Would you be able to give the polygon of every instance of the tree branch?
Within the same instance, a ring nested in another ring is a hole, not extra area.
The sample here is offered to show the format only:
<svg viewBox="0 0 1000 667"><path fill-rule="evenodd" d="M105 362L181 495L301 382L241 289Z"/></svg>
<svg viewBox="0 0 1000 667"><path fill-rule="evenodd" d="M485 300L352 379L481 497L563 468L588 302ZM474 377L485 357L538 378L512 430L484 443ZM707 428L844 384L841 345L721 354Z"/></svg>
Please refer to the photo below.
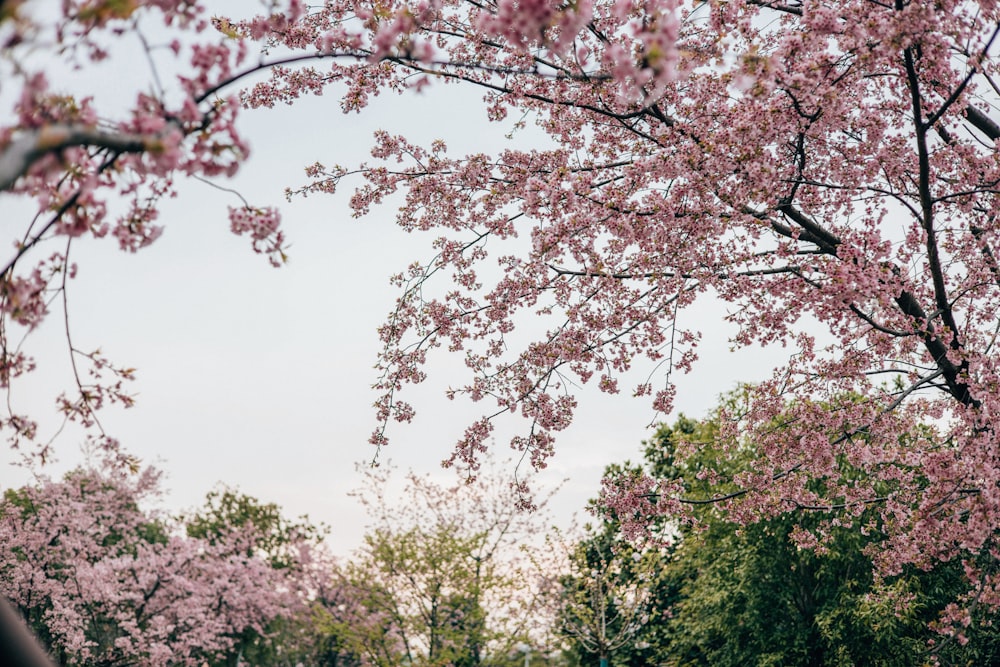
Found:
<svg viewBox="0 0 1000 667"><path fill-rule="evenodd" d="M991 140L995 140L1000 139L1000 126L979 109L972 105L968 105L964 112L965 117L972 125L978 129Z"/></svg>
<svg viewBox="0 0 1000 667"><path fill-rule="evenodd" d="M10 189L18 179L27 173L33 164L46 155L76 146L87 146L108 149L120 154L125 153L137 153L154 150L159 146L160 138L156 136L147 136L105 131L94 128L68 125L54 125L24 132L11 141L0 154L0 192Z"/></svg>

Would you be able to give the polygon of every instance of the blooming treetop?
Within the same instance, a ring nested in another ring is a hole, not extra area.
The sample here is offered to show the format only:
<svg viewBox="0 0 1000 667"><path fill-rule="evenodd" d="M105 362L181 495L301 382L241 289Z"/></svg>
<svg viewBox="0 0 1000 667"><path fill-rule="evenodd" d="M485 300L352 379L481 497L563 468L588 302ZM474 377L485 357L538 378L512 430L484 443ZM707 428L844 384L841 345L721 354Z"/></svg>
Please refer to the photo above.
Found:
<svg viewBox="0 0 1000 667"><path fill-rule="evenodd" d="M521 414L528 425L512 443L541 467L574 414L576 384L593 382L606 392L630 391L664 412L671 408L676 370L689 371L697 357L698 329L680 325L682 312L700 296L713 293L728 303L738 346L777 344L789 349L788 362L757 388L737 425L752 425L761 460L738 480L745 491L725 501L741 520L794 508L842 508L845 521L867 504L879 506L886 572L962 557L982 603L1000 604L994 529L1000 519L1000 446L993 416L1000 405L1000 378L994 359L1000 279L996 257L998 169L994 43L1000 27L1000 8L995 1L739 0L686 3L669 0L327 2L309 8L296 1L251 20L208 20L196 4L175 1L65 3L56 27L43 30L11 3L4 3L4 50L22 88L16 123L1 130L0 186L40 204L3 276L4 382L31 365L8 340L13 324L31 328L44 319L48 299L70 272L65 254L41 251L45 241L111 233L129 251L155 239L156 203L182 175L212 178L233 172L247 153L234 123L238 108L269 106L333 88L344 111L362 111L373 95L452 82L481 89L489 120L502 121L512 112L534 121L551 139L552 147L453 157L441 141L422 147L384 130L374 137L373 162L356 170L316 163L300 193L331 192L352 172L365 179L350 201L359 216L399 189L405 193L397 222L407 230L434 230L436 256L395 276L402 294L382 330L376 445L385 443L385 424L414 414L399 393L425 378L425 363L438 346L464 357L469 380L451 391L489 406L458 444L452 461L475 467L498 414ZM22 53L45 35L59 56L84 66L105 54L100 44L154 14L186 36L169 48L182 72L168 94L143 89L130 113L107 117L85 100L61 97ZM609 487L605 500L624 516L685 512L677 484L640 477L629 487ZM280 264L282 241L273 209L234 208L230 223ZM66 415L89 421L102 400L128 400L116 383L82 386L79 398L64 399ZM9 415L4 426L19 439L34 435L28 417ZM237 94L243 75L265 69L271 74ZM111 194L131 203L122 217L107 209ZM633 367L649 371L648 379L621 387ZM816 343L817 326L834 342Z"/></svg>
<svg viewBox="0 0 1000 667"><path fill-rule="evenodd" d="M174 522L140 505L159 492L159 474L147 469L134 476L114 471L77 470L60 482L44 479L35 485L7 492L0 502L0 538L5 546L0 557L0 593L11 600L60 664L90 664L199 665L237 650L241 635L264 636L268 622L293 616L305 607L309 543L300 542L303 557L287 567L277 568L255 552L262 535L251 526L235 526L212 540L179 535Z"/></svg>

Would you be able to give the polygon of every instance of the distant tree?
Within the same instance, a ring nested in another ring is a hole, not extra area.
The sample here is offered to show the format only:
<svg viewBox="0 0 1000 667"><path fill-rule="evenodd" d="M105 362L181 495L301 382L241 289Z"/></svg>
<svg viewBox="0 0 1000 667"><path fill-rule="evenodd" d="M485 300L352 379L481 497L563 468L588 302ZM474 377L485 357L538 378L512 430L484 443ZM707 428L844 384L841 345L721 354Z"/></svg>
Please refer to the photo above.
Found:
<svg viewBox="0 0 1000 667"><path fill-rule="evenodd" d="M307 596L312 597L334 566L319 545L327 533L326 527L312 525L306 516L293 520L286 518L277 504L264 502L231 488L223 486L207 493L204 505L182 518L185 532L189 537L205 540L214 545L230 541L235 534L246 533L253 536L246 544L246 555L264 560L274 569L285 570L285 577ZM260 667L275 665L293 665L303 660L310 662L316 659L318 637L309 626L315 621L311 612L273 618L262 633L247 628L239 639L238 648L229 658L234 663L243 660Z"/></svg>
<svg viewBox="0 0 1000 667"><path fill-rule="evenodd" d="M462 536L460 526L439 525L399 532L376 531L367 535L363 549L347 567L348 577L362 591L365 610L386 619L387 623L372 635L369 623L363 626L359 644L366 647L368 656L385 655L388 659L377 664L450 665L482 664L483 655L486 651L485 611L477 594L496 583L491 572L476 574L476 563L472 555L476 536Z"/></svg>
<svg viewBox="0 0 1000 667"><path fill-rule="evenodd" d="M571 650L583 665L598 663L605 667L612 661L616 665L644 665L656 647L655 640L664 619L664 595L662 571L667 559L660 550L635 548L613 532L611 524L605 524L595 531L589 532L573 549L569 559L569 572L563 575L558 629L570 642Z"/></svg>
<svg viewBox="0 0 1000 667"><path fill-rule="evenodd" d="M359 591L360 613L370 621L343 625L354 636L353 651L376 665L507 665L519 641L544 649L549 643L547 609L542 590L543 584L523 551L540 542L545 514L527 514L517 508L521 492L499 466L484 470L475 484L440 485L425 477L410 474L402 497L392 496L387 485L392 475L372 471L359 495L375 522L362 547L343 567L343 575L353 590Z"/></svg>
<svg viewBox="0 0 1000 667"><path fill-rule="evenodd" d="M252 554L267 559L274 568L294 567L302 564L302 549L319 543L329 531L324 527L311 524L306 516L291 521L284 516L280 507L273 503L264 503L255 498L228 487L221 487L208 493L204 505L182 519L187 536L207 540L212 543L224 540L234 533L249 530L254 537L251 549Z"/></svg>
<svg viewBox="0 0 1000 667"><path fill-rule="evenodd" d="M258 536L253 526L237 527L214 540L184 536L175 520L143 506L159 492L159 474L148 468L134 476L112 469L80 469L67 474L61 482L43 479L36 484L5 492L0 508L0 594L8 597L59 664L107 667L137 663L150 666L220 664L234 662L248 636L263 638L276 619L291 618L305 609L301 586L287 568L278 568L252 552Z"/></svg>
<svg viewBox="0 0 1000 667"><path fill-rule="evenodd" d="M966 584L964 571L955 564L924 570L911 567L893 575L882 575L874 565L885 539L878 513L862 507L841 508L817 486L818 508L801 507L744 526L728 517L718 498L741 489L734 481L760 455L750 432L739 446L726 447L720 440L720 420L736 413L746 393L738 392L725 398L720 409L705 420L695 421L682 416L670 427L663 425L645 447L646 471L656 477L681 483L685 501L694 505L694 523L675 522L675 544L660 574L665 595L655 602L662 615L654 657L663 664L682 666L802 665L812 666L880 665L901 667L938 661L945 665L992 664L1000 658L1000 632L993 628L989 611L975 612L961 639L951 636L941 618ZM854 530L843 516L846 511L856 511L866 531ZM627 466L609 469L611 475L629 474ZM855 474L847 460L839 461L845 474Z"/></svg>

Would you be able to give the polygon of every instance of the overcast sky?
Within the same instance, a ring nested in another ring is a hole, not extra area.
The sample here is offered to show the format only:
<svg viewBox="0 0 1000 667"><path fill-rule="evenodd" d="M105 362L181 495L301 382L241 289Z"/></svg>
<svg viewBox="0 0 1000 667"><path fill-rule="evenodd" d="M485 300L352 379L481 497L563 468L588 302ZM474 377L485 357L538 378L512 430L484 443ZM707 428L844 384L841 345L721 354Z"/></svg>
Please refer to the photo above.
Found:
<svg viewBox="0 0 1000 667"><path fill-rule="evenodd" d="M334 95L302 100L293 107L245 113L240 122L252 144L253 156L236 179L222 184L238 189L255 205L280 204L291 246L289 265L276 270L227 229L226 206L239 204L234 197L197 182L183 184L180 197L163 207L164 235L153 246L134 255L120 253L111 241L78 243L73 250L80 276L70 284L70 316L77 347L101 350L117 363L137 368L137 407L108 414L103 424L131 452L166 471L169 508L193 507L219 481L281 506L291 515L305 514L332 527L331 546L343 554L360 543L366 518L347 493L360 482L354 464L371 460L374 451L366 442L374 426L374 365L379 347L376 329L392 307L396 293L386 279L414 260L429 259L431 236L408 235L393 226L393 206L382 207L363 220L352 220L347 204L351 182L339 194L284 202L284 187L304 183L303 167L317 160L350 166L367 159L372 133L379 128L402 133L420 143L443 138L454 155L535 141L531 132L505 139L510 126L486 123L478 92L434 85L422 95L384 95L361 115L342 115ZM584 391L576 423L559 437L556 456L537 481L542 488L569 479L556 500L556 517L564 522L596 493L605 464L637 457L652 414L648 402ZM461 365L443 353L431 361L428 387L412 394L419 412L414 424L394 427L386 457L402 467L432 473L479 409L444 399L443 388L462 382ZM682 324L703 327L702 357L692 376L678 376L678 410L699 417L738 381L761 378L776 357L753 350L730 354L721 304L706 304L682 314ZM14 396L24 408L51 413L54 397L69 381L60 318L52 317L30 343L40 369ZM79 463L78 434L69 430L58 440L55 474ZM496 442L501 459L510 453L506 443L519 421L501 423ZM24 483L25 471L7 466L0 471L0 487ZM0 210L12 218L19 209L8 197L0 197ZM98 94L114 95L99 82L94 81Z"/></svg>

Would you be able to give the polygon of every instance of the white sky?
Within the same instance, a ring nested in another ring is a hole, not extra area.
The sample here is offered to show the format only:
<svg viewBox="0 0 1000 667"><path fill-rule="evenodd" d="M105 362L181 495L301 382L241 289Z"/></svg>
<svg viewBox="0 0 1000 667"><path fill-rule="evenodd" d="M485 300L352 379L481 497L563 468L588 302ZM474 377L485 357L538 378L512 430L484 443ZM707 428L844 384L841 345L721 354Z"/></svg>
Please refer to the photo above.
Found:
<svg viewBox="0 0 1000 667"><path fill-rule="evenodd" d="M386 278L412 261L431 257L430 236L409 236L393 226L393 207L382 207L360 222L349 217L350 181L339 194L284 203L283 188L304 183L303 167L317 160L350 166L367 159L373 130L384 128L423 143L445 138L453 155L498 149L510 127L487 124L477 92L433 86L424 95L385 95L361 115L341 115L335 95L304 99L292 107L244 113L240 124L251 141L254 155L235 180L221 184L237 188L255 205L280 204L291 246L289 265L276 270L227 229L226 206L239 203L230 195L192 181L162 210L163 238L136 255L121 254L113 241L78 243L73 252L81 273L70 285L71 322L78 348L99 348L116 363L138 368L136 408L109 413L103 424L131 452L166 471L169 508L194 507L219 480L283 508L288 515L305 514L332 527L330 547L343 554L360 543L366 521L360 507L346 494L361 481L354 464L374 454L367 440L374 425L374 365L379 347L376 329L392 307L396 293ZM605 464L637 457L652 414L647 402L588 390L582 395L576 423L559 437L556 456L537 483L544 488L569 479L555 501L555 518L564 522L597 492ZM440 390L464 379L452 371L462 368L443 353L430 362L430 388L411 393L419 412L414 424L394 427L386 456L400 467L434 472L462 431L481 411L445 399ZM682 314L682 324L702 325L702 358L692 376L679 376L678 410L699 417L738 381L761 378L779 356L752 351L729 354L723 306L708 304ZM40 366L34 378L16 387L17 408L51 413L54 396L69 383L60 317L51 317L29 344ZM58 440L55 474L78 463L77 434L69 431ZM18 486L27 479L22 469L0 467L0 487ZM496 430L499 457L508 456L507 441L519 420L513 420ZM19 209L3 196L0 205L4 219Z"/></svg>

